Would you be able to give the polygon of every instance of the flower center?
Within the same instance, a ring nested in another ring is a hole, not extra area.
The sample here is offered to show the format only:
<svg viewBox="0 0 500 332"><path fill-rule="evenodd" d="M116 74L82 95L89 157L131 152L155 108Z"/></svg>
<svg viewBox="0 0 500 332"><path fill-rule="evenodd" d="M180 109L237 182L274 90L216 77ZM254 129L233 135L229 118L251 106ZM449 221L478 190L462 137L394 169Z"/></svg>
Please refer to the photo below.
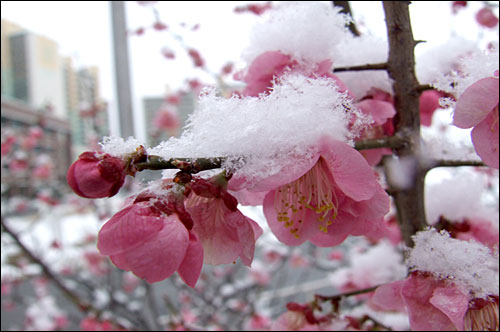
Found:
<svg viewBox="0 0 500 332"><path fill-rule="evenodd" d="M319 229L326 233L329 225L331 225L336 218L338 213L338 200L334 190L331 186L331 181L328 176L328 169L325 161L320 157L317 163L305 174L298 179L286 185L280 187L276 190L274 203L277 213L279 222L284 222L284 226L290 229L290 233L298 238L298 231L301 226L306 209L312 210L318 215L317 220L320 224ZM327 218L330 213L332 211L330 218Z"/></svg>
<svg viewBox="0 0 500 332"><path fill-rule="evenodd" d="M499 327L499 311L498 300L494 301L489 301L484 306L483 304L475 307L474 306L469 308L464 319L464 327L465 331L498 331Z"/></svg>
<svg viewBox="0 0 500 332"><path fill-rule="evenodd" d="M493 111L494 120L491 125L490 128L491 132L495 133L494 132L498 131L497 127L499 126L499 105L497 104Z"/></svg>

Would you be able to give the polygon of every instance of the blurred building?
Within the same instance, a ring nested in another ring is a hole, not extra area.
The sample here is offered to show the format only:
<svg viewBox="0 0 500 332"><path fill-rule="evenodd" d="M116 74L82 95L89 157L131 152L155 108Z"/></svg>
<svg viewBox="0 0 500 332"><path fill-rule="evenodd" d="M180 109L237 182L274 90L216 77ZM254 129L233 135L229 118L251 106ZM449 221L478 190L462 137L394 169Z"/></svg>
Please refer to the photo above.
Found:
<svg viewBox="0 0 500 332"><path fill-rule="evenodd" d="M63 73L61 59L59 55L57 43L45 37L31 33L14 24L2 19L2 97L19 100L36 109L50 107L56 116L62 118L66 117Z"/></svg>
<svg viewBox="0 0 500 332"><path fill-rule="evenodd" d="M1 116L2 142L5 135L14 134L18 142L16 150L4 156L4 151L2 151L2 170L1 174L2 192L3 197L5 186L8 196L17 195L31 196L36 193L34 186L35 182L32 174L33 168L27 168L26 171L18 171L14 172L10 171L7 162L12 161L12 154L18 154L30 163L36 156L45 155L51 160L51 163L54 168L50 176L50 179L59 183L66 183L66 171L72 163L71 148L71 131L69 123L65 120L61 119L45 109L35 109L21 102L17 102L13 100L4 100L2 97L1 106ZM29 130L34 127L38 127L43 130L43 134L32 151L21 149L18 147L23 145L23 141L27 138Z"/></svg>
<svg viewBox="0 0 500 332"><path fill-rule="evenodd" d="M107 105L102 101L99 91L98 69L94 67L86 67L75 69L71 60L60 56L57 43L47 38L26 30L18 25L1 19L1 107L2 149L2 197L4 197L4 188L8 188L8 195L25 194L29 196L34 193L32 173L19 171L14 174L9 171L9 163L13 160L27 160L32 167L36 158L41 155L50 160L54 167L51 179L66 186L66 172L71 163L82 150L96 142L104 135L108 135L108 124ZM40 140L36 141L36 148L23 149L24 136L35 127L42 131ZM9 153L4 155L4 143L9 135L11 140L13 135L17 135L16 143Z"/></svg>
<svg viewBox="0 0 500 332"><path fill-rule="evenodd" d="M180 102L176 105L172 105L168 103L165 97L155 96L157 97L143 97L143 106L145 118L147 144L150 146L154 146L167 139L171 136L167 131L157 131L154 125L154 119L158 111L163 107L175 108L179 116L180 124L179 135L182 128L186 123L189 116L194 110L196 101L193 92L188 92L180 95Z"/></svg>
<svg viewBox="0 0 500 332"><path fill-rule="evenodd" d="M101 98L99 86L99 72L98 68L94 66L75 69L71 58L67 57L64 60L63 70L64 68L66 100L66 106L72 130L72 138L76 154L77 154L93 145L104 136L109 135L109 127L107 105Z"/></svg>

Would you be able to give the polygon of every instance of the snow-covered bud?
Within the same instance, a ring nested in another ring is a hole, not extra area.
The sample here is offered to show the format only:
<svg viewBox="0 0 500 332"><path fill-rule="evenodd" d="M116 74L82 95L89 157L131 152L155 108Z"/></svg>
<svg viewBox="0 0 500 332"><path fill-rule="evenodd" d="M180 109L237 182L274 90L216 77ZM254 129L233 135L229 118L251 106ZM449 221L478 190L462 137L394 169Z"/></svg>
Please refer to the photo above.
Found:
<svg viewBox="0 0 500 332"><path fill-rule="evenodd" d="M102 154L94 152L84 152L79 156L78 160L73 163L68 170L67 175L67 182L74 192L80 196L87 198L101 198L114 196L120 189L124 182L126 174L126 164L122 159L106 154Z"/></svg>

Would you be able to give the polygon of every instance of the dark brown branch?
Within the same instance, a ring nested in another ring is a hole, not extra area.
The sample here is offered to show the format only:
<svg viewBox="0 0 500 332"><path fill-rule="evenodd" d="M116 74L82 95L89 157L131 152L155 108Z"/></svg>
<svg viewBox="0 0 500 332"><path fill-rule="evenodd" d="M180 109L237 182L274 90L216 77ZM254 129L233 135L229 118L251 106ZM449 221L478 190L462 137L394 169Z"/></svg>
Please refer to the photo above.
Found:
<svg viewBox="0 0 500 332"><path fill-rule="evenodd" d="M401 148L406 144L405 140L399 137L395 136L388 136L390 137L385 137L374 139L361 140L355 142L355 149L360 150L372 149L381 148L386 148L397 149Z"/></svg>
<svg viewBox="0 0 500 332"><path fill-rule="evenodd" d="M153 156L148 156L148 160L144 162L135 163L134 165L139 172L146 169L150 170L173 169L182 169L186 167L189 168L189 172L194 174L201 171L220 168L225 158L218 157L210 158L200 158L196 159L180 158L174 158L167 160L162 159L161 157L152 155ZM182 166L178 165L183 162Z"/></svg>
<svg viewBox="0 0 500 332"><path fill-rule="evenodd" d="M324 302L341 300L343 298L358 295L372 292L376 290L376 288L380 286L381 285L377 285L372 287L355 291L348 292L330 296L325 296L316 294L315 297L317 299Z"/></svg>
<svg viewBox="0 0 500 332"><path fill-rule="evenodd" d="M375 70L387 70L388 68L388 64L386 63L378 63L374 64L369 64L353 66L345 67L334 68L334 72L339 73L337 72L354 71Z"/></svg>
<svg viewBox="0 0 500 332"><path fill-rule="evenodd" d="M340 7L343 9L339 12L342 13L347 14L353 19L353 17L349 2L350 1L333 1L333 5L336 7ZM351 32L356 36L360 36L361 35L354 22L352 19L348 27Z"/></svg>
<svg viewBox="0 0 500 332"><path fill-rule="evenodd" d="M418 162L417 153L420 149L420 143L419 84L416 78L415 69L414 47L416 43L413 37L409 13L409 3L401 1L383 1L389 43L388 74L393 80L394 100L397 113L394 119L396 134L405 138L408 144L393 151L400 157L414 157L416 161L415 172L411 185L403 190L396 185L389 182L389 190L394 191L393 195L397 210L398 220L404 240L407 246L412 247L413 243L411 236L420 230L424 229L427 225L424 207L424 182L426 171Z"/></svg>
<svg viewBox="0 0 500 332"><path fill-rule="evenodd" d="M431 168L444 167L454 167L467 166L484 167L488 167L487 165L480 161L466 160L437 160L433 163Z"/></svg>

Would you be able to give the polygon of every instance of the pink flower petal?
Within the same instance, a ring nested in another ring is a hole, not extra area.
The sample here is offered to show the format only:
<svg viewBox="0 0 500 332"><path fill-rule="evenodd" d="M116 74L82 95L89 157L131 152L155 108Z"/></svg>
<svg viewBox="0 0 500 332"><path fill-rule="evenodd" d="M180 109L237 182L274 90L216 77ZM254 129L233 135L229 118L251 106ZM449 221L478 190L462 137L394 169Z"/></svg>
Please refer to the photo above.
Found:
<svg viewBox="0 0 500 332"><path fill-rule="evenodd" d="M203 264L203 255L204 257L203 247L197 236L191 232L189 234L189 244L184 258L179 267L177 271L179 275L186 284L193 288L194 288L197 281L201 272Z"/></svg>
<svg viewBox="0 0 500 332"><path fill-rule="evenodd" d="M320 152L322 157L326 160L335 181L339 188L348 196L357 201L366 200L372 197L375 193L376 189L379 185L375 177L374 172L367 162L359 152L343 142L334 140L324 135L320 142Z"/></svg>
<svg viewBox="0 0 500 332"><path fill-rule="evenodd" d="M420 96L419 101L419 106L421 125L426 126L430 126L432 123L432 118L435 111L440 107L439 100L442 96L442 94L435 90L428 90L423 92Z"/></svg>
<svg viewBox="0 0 500 332"><path fill-rule="evenodd" d="M293 65L294 63L289 55L285 55L279 51L270 51L262 54L255 58L249 68L248 73L244 79L247 85L243 92L243 96L258 96L260 93L265 92L272 86L272 81L275 76L278 77L284 72L286 68Z"/></svg>
<svg viewBox="0 0 500 332"><path fill-rule="evenodd" d="M365 99L356 104L357 107L361 109L362 112L368 115L371 115L374 121L374 125L381 125L385 123L389 119L393 118L396 113L396 111L392 103L373 99Z"/></svg>
<svg viewBox="0 0 500 332"><path fill-rule="evenodd" d="M204 252L204 262L212 265L227 264L233 262L240 257L245 265L250 265L253 259L256 236L254 232L254 226L261 228L257 225L252 225L249 221L239 210L233 211L229 210L221 199L213 199L188 208L188 210L195 222L193 230L198 236L203 244Z"/></svg>
<svg viewBox="0 0 500 332"><path fill-rule="evenodd" d="M494 77L488 77L480 80L468 87L458 99L456 104L453 121L454 125L460 128L469 128L475 126L485 118L499 103L499 79Z"/></svg>
<svg viewBox="0 0 500 332"><path fill-rule="evenodd" d="M391 283L382 285L377 288L372 298L372 302L383 309L388 310L395 310L405 312L405 304L401 295L401 290L406 280L400 280Z"/></svg>
<svg viewBox="0 0 500 332"><path fill-rule="evenodd" d="M176 215L171 215L165 223L165 227L155 236L133 250L126 251L110 257L119 268L131 271L136 275L150 283L161 281L171 276L177 270L184 259L189 242L189 235L187 230L183 224L179 221Z"/></svg>
<svg viewBox="0 0 500 332"><path fill-rule="evenodd" d="M132 250L146 241L148 241L159 233L165 225L163 220L157 215L153 215L148 201L130 205L117 213L102 227L98 234L98 239L97 246L101 254L106 255L112 255L121 253L125 251Z"/></svg>
<svg viewBox="0 0 500 332"><path fill-rule="evenodd" d="M463 293L459 288L453 285L448 285L445 287L440 287L435 289L431 298L430 303L446 315L454 325L458 331L462 331L464 328L464 318L469 306L469 299L468 295Z"/></svg>
<svg viewBox="0 0 500 332"><path fill-rule="evenodd" d="M284 166L281 172L278 173L269 177L249 188L250 191L256 191L256 192L272 190L279 187L292 182L299 178L309 171L317 162L320 156L321 155L317 154L311 158L307 159L303 158L298 158L295 160L291 160L289 164Z"/></svg>
<svg viewBox="0 0 500 332"><path fill-rule="evenodd" d="M441 286L439 282L431 277L427 277L411 274L406 280L401 290L402 295L406 306L409 317L411 329L418 331L450 331L455 330L455 327L448 317L440 310L430 304L430 300L433 295L435 289Z"/></svg>
<svg viewBox="0 0 500 332"><path fill-rule="evenodd" d="M494 111L489 113L487 117L474 127L471 133L472 140L476 153L480 156L484 163L493 168L499 169L499 125L498 108Z"/></svg>

